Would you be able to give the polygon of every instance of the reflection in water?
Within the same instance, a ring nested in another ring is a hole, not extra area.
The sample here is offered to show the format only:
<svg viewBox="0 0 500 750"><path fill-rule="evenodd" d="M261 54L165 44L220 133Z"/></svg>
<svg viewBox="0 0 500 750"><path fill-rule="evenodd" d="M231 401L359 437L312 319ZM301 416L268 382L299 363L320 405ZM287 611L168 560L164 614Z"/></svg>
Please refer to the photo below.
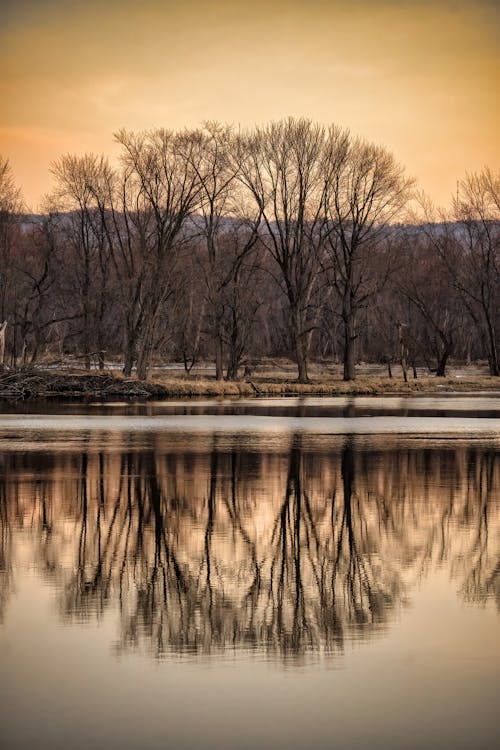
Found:
<svg viewBox="0 0 500 750"><path fill-rule="evenodd" d="M292 658L342 652L346 640L367 638L386 629L401 607L409 603L416 583L432 568L444 565L463 601L481 604L492 597L500 608L499 506L500 488L500 457L495 448L477 444L436 447L365 445L355 438L329 438L328 444L295 435L280 437L280 445L265 451L250 451L212 435L209 451L197 444L197 436L177 449L159 435L146 451L130 449L125 443L122 452L95 452L91 443L72 453L6 453L0 460L0 622L12 591L13 540L28 540L35 550L35 565L55 589L61 618L67 623L101 617L106 609L119 608L118 651L141 647L158 657L236 649L266 653L269 657Z"/></svg>

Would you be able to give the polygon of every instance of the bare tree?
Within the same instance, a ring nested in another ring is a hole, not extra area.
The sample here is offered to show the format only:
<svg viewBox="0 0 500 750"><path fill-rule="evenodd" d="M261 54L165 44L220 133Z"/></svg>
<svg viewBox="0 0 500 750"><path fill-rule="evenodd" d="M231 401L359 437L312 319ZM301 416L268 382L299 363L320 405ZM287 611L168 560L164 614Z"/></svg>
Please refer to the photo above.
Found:
<svg viewBox="0 0 500 750"><path fill-rule="evenodd" d="M327 220L324 230L324 243L329 259L329 278L339 297L344 331L344 380L355 379L355 347L359 332L358 327L360 311L384 281L391 265L374 263L374 255L380 249L382 241L387 238L389 224L398 217L409 199L414 182L405 176L403 169L388 151L358 138L352 138L348 132L330 128L325 158L323 162L328 188L325 192L325 215Z"/></svg>
<svg viewBox="0 0 500 750"><path fill-rule="evenodd" d="M252 335L256 330L257 314L264 302L261 287L263 280L263 272L261 263L262 249L258 240L257 228L259 219L246 222L237 222L226 235L225 268L221 287L224 316L223 321L223 334L227 355L227 369L226 376L228 380L237 380L240 366L254 341Z"/></svg>
<svg viewBox="0 0 500 750"><path fill-rule="evenodd" d="M18 353L18 339L20 345L19 364L35 363L40 354L44 352L49 343L53 326L61 320L79 318L79 313L64 305L59 307L61 300L56 298L55 291L57 279L56 268L58 261L56 242L57 230L55 217L49 214L43 217L41 221L32 223L18 240L16 251L15 269L17 274L17 291L12 310L15 328L12 352L14 362Z"/></svg>
<svg viewBox="0 0 500 750"><path fill-rule="evenodd" d="M89 154L79 157L67 154L52 164L52 173L56 179L56 187L50 199L60 214L59 238L65 245L73 250L73 262L67 272L68 278L74 277L71 294L79 300L82 326L83 351L86 369L91 368L91 354L97 353L101 369L104 364L103 356L106 331L106 314L111 304L110 289L111 250L96 202L96 194L111 170L105 157Z"/></svg>
<svg viewBox="0 0 500 750"><path fill-rule="evenodd" d="M0 363L3 365L8 322L7 317L10 310L9 295L12 291L14 252L14 244L19 234L18 227L19 217L23 204L20 189L16 186L10 162L0 155L0 320L5 322L2 333L4 350Z"/></svg>
<svg viewBox="0 0 500 750"><path fill-rule="evenodd" d="M435 370L437 377L445 377L448 359L455 351L457 334L463 327L463 316L457 293L441 256L419 227L411 227L404 235L408 247L404 259L394 279L394 284L404 299L408 300L417 312L417 326L412 327L412 336L425 362L431 354L435 359L434 368L428 363L429 369Z"/></svg>
<svg viewBox="0 0 500 750"><path fill-rule="evenodd" d="M307 382L308 341L314 318L311 301L319 270L316 227L322 221L322 177L321 168L325 135L324 128L307 120L289 118L242 134L236 139L234 152L239 170L238 177L247 188L262 215L263 225L259 238L277 264L281 287L288 301L299 382Z"/></svg>
<svg viewBox="0 0 500 750"><path fill-rule="evenodd" d="M198 243L195 239L192 244L185 246L181 265L175 303L172 307L171 316L172 339L170 351L173 356L182 360L185 372L189 374L206 350L204 330L207 302L205 294L206 290L204 275L199 273L201 261L198 255Z"/></svg>
<svg viewBox="0 0 500 750"><path fill-rule="evenodd" d="M500 376L500 174L495 174L486 168L482 173L468 175L458 183L457 195L453 205L454 218L459 224L459 240L462 249L460 263L457 267L452 261L448 264L456 286L463 296L468 309L478 326L480 334L484 337L487 349L490 373L495 376Z"/></svg>
<svg viewBox="0 0 500 750"><path fill-rule="evenodd" d="M192 153L192 165L199 179L201 187L200 224L200 235L205 252L205 261L201 266L206 289L206 297L211 327L211 333L215 347L215 367L217 380L223 380L223 330L224 306L222 298L226 275L222 269L225 259L221 244L227 230L227 222L235 203L231 200L235 185L235 168L230 159L230 151L232 134L229 127L215 123L206 123L204 129L192 132L198 144L198 151Z"/></svg>
<svg viewBox="0 0 500 750"><path fill-rule="evenodd" d="M193 166L193 153L197 147L196 140L187 132L176 133L166 130L153 130L136 134L121 129L115 137L122 147L122 168L117 172L107 174L104 189L95 191L100 214L111 251L113 264L122 298L125 334L124 349L124 374L130 375L135 363L139 379L146 378L158 335L163 307L176 288L175 275L180 248L191 236L186 226L187 217L200 205L201 189L197 173Z"/></svg>
<svg viewBox="0 0 500 750"><path fill-rule="evenodd" d="M499 353L500 313L500 177L487 169L480 173L468 175L457 183L457 191L451 212L437 211L425 195L419 195L419 202L425 220L421 228L440 256L453 286L459 295L463 306L474 326L480 347L488 359L490 374L498 376L500 372Z"/></svg>
<svg viewBox="0 0 500 750"><path fill-rule="evenodd" d="M116 139L123 147L123 163L132 190L133 204L126 206L127 220L135 225L138 246L142 267L143 287L136 301L140 310L130 312L136 324L133 336L136 349L138 378L146 377L153 349L156 330L162 305L174 290L172 280L180 243L185 239L186 219L201 203L201 187L197 171L193 167L194 153L197 149L196 140L187 132L176 133L162 129L135 134L122 130L115 135ZM130 365L130 355L127 371Z"/></svg>

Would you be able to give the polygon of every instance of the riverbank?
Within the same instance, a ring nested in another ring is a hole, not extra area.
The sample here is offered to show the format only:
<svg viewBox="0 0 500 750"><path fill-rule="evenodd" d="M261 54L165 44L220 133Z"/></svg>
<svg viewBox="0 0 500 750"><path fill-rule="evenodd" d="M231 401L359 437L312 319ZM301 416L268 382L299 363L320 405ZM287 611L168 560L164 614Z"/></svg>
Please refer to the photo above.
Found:
<svg viewBox="0 0 500 750"><path fill-rule="evenodd" d="M464 393L485 392L500 392L500 379L475 372L455 374L445 378L425 375L410 379L405 383L403 378L361 373L355 381L344 382L339 375L314 375L309 383L301 384L286 376L260 375L244 381L217 381L212 377L187 376L182 374L168 374L156 371L148 381L124 378L119 372L90 373L83 371L57 371L37 369L27 369L14 372L5 372L0 375L0 401L51 399L86 400L99 400L103 401L137 399L143 400L176 398L223 397L335 396L340 395L433 394L456 392Z"/></svg>

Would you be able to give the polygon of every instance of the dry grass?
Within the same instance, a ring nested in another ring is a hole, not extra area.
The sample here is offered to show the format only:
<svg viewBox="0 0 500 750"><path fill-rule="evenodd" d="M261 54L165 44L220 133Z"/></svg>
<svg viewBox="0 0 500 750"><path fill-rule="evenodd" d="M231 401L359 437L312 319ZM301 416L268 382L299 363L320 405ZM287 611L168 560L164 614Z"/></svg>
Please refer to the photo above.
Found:
<svg viewBox="0 0 500 750"><path fill-rule="evenodd" d="M17 399L63 398L81 400L97 399L108 400L118 399L185 398L200 397L211 398L361 395L369 395L460 392L465 393L487 391L500 393L500 379L484 374L484 368L472 367L454 371L446 378L437 378L426 373L419 373L418 379L410 378L406 384L399 373L390 379L382 368L371 367L361 368L356 381L344 382L338 367L333 365L313 367L310 383L300 384L294 379L293 366L277 367L271 362L257 372L251 379L234 382L226 381L216 381L213 375L187 375L181 371L155 370L147 382L140 382L133 378L126 379L119 370L108 370L104 373L88 372L76 368L46 370L35 368L0 374L0 400Z"/></svg>
<svg viewBox="0 0 500 750"><path fill-rule="evenodd" d="M385 378L374 375L357 377L355 381L345 382L340 378L311 379L310 383L300 384L292 379L288 380L275 378L257 377L249 381L228 382L205 378L187 378L155 374L152 379L154 383L162 386L170 397L239 397L266 396L270 397L293 396L380 395L391 393L405 394L410 393L474 392L487 391L500 391L500 379L489 376L479 376L459 379L453 378L420 377L416 379L410 379L406 384L402 378Z"/></svg>

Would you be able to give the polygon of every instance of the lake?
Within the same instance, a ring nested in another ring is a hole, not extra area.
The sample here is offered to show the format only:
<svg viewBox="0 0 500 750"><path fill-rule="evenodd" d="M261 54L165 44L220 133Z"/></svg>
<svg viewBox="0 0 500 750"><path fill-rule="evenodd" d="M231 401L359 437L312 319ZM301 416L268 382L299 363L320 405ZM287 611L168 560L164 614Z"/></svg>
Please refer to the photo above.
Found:
<svg viewBox="0 0 500 750"><path fill-rule="evenodd" d="M486 749L498 747L500 678L500 397L487 393L475 396L367 397L199 401L117 404L28 403L0 406L0 741L1 748L240 749Z"/></svg>

